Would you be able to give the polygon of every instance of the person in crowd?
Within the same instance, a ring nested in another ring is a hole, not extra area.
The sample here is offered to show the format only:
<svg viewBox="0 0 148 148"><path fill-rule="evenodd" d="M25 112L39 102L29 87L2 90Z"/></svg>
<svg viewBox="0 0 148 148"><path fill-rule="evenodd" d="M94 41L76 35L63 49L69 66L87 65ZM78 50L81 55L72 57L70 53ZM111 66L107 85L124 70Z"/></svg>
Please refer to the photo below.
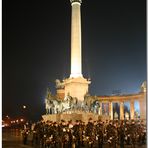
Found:
<svg viewBox="0 0 148 148"><path fill-rule="evenodd" d="M86 147L97 148L95 147L101 148L106 144L110 147L116 148L119 144L120 148L124 148L125 144L134 147L137 145L140 146L144 144L146 144L146 123L145 125L143 121L138 121L130 120L126 121L114 120L110 120L104 121L100 119L98 121L94 121L90 118L87 123L84 122L80 120L76 120L75 122L69 121L67 122L63 120L59 121L61 122L45 121L47 122L42 121L35 123L31 126L31 131L29 132L28 128L26 127L23 131L22 136L23 134L23 144L27 144L28 133L32 132L33 134L32 139L32 143L33 147L39 146L43 148L79 148Z"/></svg>

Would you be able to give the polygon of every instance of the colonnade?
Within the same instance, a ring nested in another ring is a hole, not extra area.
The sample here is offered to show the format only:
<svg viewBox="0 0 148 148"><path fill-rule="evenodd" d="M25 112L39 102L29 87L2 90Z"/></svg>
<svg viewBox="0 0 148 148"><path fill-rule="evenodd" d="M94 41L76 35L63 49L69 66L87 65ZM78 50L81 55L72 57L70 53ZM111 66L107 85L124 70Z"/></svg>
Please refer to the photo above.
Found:
<svg viewBox="0 0 148 148"><path fill-rule="evenodd" d="M134 119L135 117L135 104L134 106L135 101L138 101L139 103L140 115L140 119L142 119L146 120L146 106L147 100L146 102L147 97L147 93L145 92L147 92L146 81L144 81L140 87L140 92L136 94L123 95L111 96L98 96L98 100L100 103L100 115L105 115L103 114L102 105L104 103L108 103L108 115L111 120L114 118L113 113L113 103L119 103L119 107L120 117L118 114L118 116L120 120L124 120L125 116L126 116L125 114L125 110L124 105L125 107L125 102L129 102L130 104L129 117L130 119Z"/></svg>
<svg viewBox="0 0 148 148"><path fill-rule="evenodd" d="M146 105L143 100L133 100L133 99L128 101L126 100L127 101L121 100L123 101L103 101L105 102L101 101L100 104L100 115L103 115L102 106L103 108L102 104L104 103L108 103L108 108L109 106L108 111L109 111L108 114L111 120L115 119L114 118L113 113L113 103L119 103L120 116L118 115L120 120L124 120L125 118L125 113L124 108L125 102L129 102L130 104L130 108L129 112L130 110L129 117L131 119L135 119L135 104L134 106L135 101L138 101L140 110L140 117L141 119L145 119L146 115L146 107L145 107Z"/></svg>

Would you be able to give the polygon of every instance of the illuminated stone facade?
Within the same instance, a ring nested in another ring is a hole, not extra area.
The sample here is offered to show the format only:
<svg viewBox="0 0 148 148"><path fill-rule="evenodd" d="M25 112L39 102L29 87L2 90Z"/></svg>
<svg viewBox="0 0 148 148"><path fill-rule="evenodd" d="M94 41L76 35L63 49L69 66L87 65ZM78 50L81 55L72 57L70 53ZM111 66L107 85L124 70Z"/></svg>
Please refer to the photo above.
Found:
<svg viewBox="0 0 148 148"><path fill-rule="evenodd" d="M90 117L94 120L100 119L100 118L105 120L108 119L114 120L113 119L117 118L121 120L128 119L135 119L135 109L134 105L135 101L139 102L140 114L140 119L146 119L146 82L144 82L141 86L140 92L136 94L125 95L103 96L90 96L89 98L92 103L97 100L99 104L98 108L97 108L91 112L91 110L85 110L85 108L80 108L77 110L67 110L67 112L54 112L54 114L47 114L42 116L45 121L48 120L59 121L63 119L68 121L69 120L82 120L86 122L87 122ZM81 17L80 8L82 1L80 0L70 0L72 8L71 30L71 72L70 77L60 82L60 80L56 80L57 98L63 103L62 101L65 101L66 96L70 95L72 97L70 98L76 97L80 103L84 105L84 97L87 92L89 92L89 85L91 81L85 78L83 78L82 71L82 66L81 39ZM125 103L129 102L130 106L129 115L125 110ZM119 105L119 109L117 113L116 110L115 110L113 104L115 104L116 103ZM54 103L56 99L51 98ZM80 109L82 109L81 112L80 111L79 113ZM78 103L78 105L76 107L80 105ZM114 110L115 112L113 113Z"/></svg>
<svg viewBox="0 0 148 148"><path fill-rule="evenodd" d="M102 118L110 119L114 119L113 112L113 105L114 103L118 103L119 104L119 108L120 112L119 117L118 119L123 120L127 117L126 116L124 108L126 103L129 103L130 108L129 113L129 119L136 119L135 112L135 102L138 102L140 111L140 119L146 119L146 86L146 82L142 83L140 92L136 94L121 95L99 96L91 96L92 98L92 103L94 99L95 100L98 100L100 104L100 109L98 115L104 117ZM82 87L77 87L77 83L73 85L76 87L74 87L73 88L74 92L73 96L74 96L80 92L80 94L82 94L81 91L85 91L84 90L80 88ZM107 114L103 111L104 106L106 106ZM68 84L71 85L73 83L71 82ZM67 89L66 91L69 92L71 91ZM72 88L70 85L70 90ZM81 96L82 98L84 97L82 96ZM88 82L87 80L86 83ZM67 83L66 85L68 85ZM88 86L87 84L86 86ZM65 92L64 90L63 92ZM64 96L63 94L62 96ZM68 80L69 82L69 79Z"/></svg>
<svg viewBox="0 0 148 148"><path fill-rule="evenodd" d="M65 95L69 94L68 93L73 97L79 98L77 99L82 102L84 100L84 96L86 93L87 91L88 93L88 84L90 84L90 80L89 82L88 80L81 77L77 77L79 78L71 78L64 80L65 86Z"/></svg>
<svg viewBox="0 0 148 148"><path fill-rule="evenodd" d="M101 106L101 110L100 115L104 115L102 113L102 104L104 103L108 103L109 105L109 119L113 120L113 103L119 103L120 108L120 112L119 119L123 120L124 119L125 119L124 107L124 103L127 102L129 102L130 106L130 116L129 114L130 119L134 119L136 118L135 115L135 108L134 103L137 101L139 103L140 113L140 119L144 119L145 121L146 117L146 87L147 89L146 84L146 82L144 82L141 86L141 91L139 93L135 94L124 95L110 96L97 96L98 101L99 101Z"/></svg>

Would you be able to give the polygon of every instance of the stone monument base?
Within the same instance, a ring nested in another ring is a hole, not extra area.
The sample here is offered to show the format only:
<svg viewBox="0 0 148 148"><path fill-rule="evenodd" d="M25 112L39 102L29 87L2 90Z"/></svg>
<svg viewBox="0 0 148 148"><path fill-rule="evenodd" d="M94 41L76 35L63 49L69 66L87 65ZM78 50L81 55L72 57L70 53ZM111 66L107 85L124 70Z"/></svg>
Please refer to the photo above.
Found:
<svg viewBox="0 0 148 148"><path fill-rule="evenodd" d="M78 77L76 78L69 78L64 80L64 84L65 88L64 87L65 93L65 95L66 97L69 92L70 96L75 97L81 102L84 101L84 96L88 91L88 86L91 82L88 80L82 77Z"/></svg>
<svg viewBox="0 0 148 148"><path fill-rule="evenodd" d="M72 120L72 122L75 122L76 120L80 120L86 123L87 123L90 118L92 118L93 121L97 121L98 119L102 119L102 116L96 114L90 113L80 112L76 112L78 113L68 113L56 114L52 114L42 115L43 120L46 122L47 120L55 122L60 122L61 120L68 121Z"/></svg>

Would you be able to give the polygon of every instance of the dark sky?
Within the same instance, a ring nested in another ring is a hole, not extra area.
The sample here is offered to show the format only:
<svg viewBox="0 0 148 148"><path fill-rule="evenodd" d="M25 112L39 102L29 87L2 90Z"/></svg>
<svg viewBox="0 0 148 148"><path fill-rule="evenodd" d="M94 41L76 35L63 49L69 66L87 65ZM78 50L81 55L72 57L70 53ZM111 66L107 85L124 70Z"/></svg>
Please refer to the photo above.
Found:
<svg viewBox="0 0 148 148"><path fill-rule="evenodd" d="M38 119L44 112L44 99L47 87L49 87L53 94L55 91L55 79L61 79L69 77L70 73L70 42L71 6L69 0L14 0L3 0L2 7L2 89L2 110L3 115L18 116L22 113L22 105L26 105L28 114L31 118ZM139 92L140 85L146 78L146 1L144 0L137 1L133 0L126 0L122 1L118 0L109 0L105 1L91 0L84 0L81 7L82 19L82 41L83 63L83 74L86 78L90 77L92 81L90 88L90 95L111 95L114 90L120 90L123 94Z"/></svg>

